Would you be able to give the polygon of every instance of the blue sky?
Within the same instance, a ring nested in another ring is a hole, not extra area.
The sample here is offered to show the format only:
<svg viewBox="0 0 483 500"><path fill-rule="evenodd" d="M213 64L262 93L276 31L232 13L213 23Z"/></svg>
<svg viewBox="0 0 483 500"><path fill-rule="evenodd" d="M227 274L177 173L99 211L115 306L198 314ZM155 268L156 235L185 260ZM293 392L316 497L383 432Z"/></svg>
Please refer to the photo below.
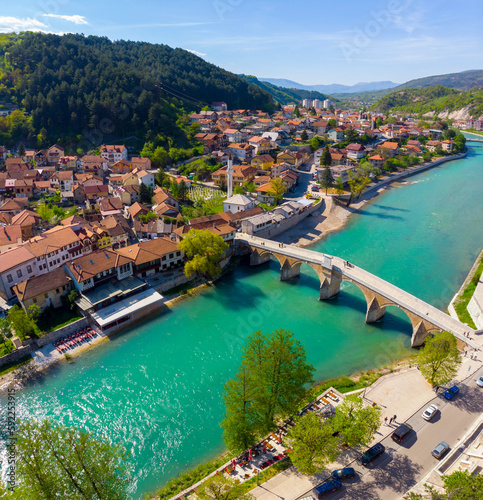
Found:
<svg viewBox="0 0 483 500"><path fill-rule="evenodd" d="M482 0L370 0L338 0L181 0L175 1L155 0L18 0L14 2L5 0L1 2L0 32L34 30L58 33L71 32L106 36L113 40L124 39L161 43L194 51L206 60L233 72L251 74L260 77L285 78L305 84L356 83L360 81L390 80L400 83L418 77L483 68L483 32L482 28L483 4Z"/></svg>

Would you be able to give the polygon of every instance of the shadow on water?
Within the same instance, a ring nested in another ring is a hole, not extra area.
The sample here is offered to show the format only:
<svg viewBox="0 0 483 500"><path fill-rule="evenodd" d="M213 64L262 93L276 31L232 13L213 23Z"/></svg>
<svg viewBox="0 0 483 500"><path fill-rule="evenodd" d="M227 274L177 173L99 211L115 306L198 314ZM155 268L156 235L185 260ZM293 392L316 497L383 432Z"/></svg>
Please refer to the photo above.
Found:
<svg viewBox="0 0 483 500"><path fill-rule="evenodd" d="M404 217L382 213L374 213L361 209L355 209L354 212L355 214L372 216L381 219L389 219L403 221L405 220Z"/></svg>
<svg viewBox="0 0 483 500"><path fill-rule="evenodd" d="M220 304L225 308L233 310L237 310L253 308L257 306L260 301L268 295L260 288L244 281L243 286L239 286L238 280L234 273L233 273L222 280L215 282L213 286L217 292L216 294L206 294L205 297ZM266 270L266 266L263 266L263 270Z"/></svg>
<svg viewBox="0 0 483 500"><path fill-rule="evenodd" d="M375 207L382 208L380 209L387 210L404 212L409 212L409 209L405 209L394 207L382 205L374 203L370 204Z"/></svg>

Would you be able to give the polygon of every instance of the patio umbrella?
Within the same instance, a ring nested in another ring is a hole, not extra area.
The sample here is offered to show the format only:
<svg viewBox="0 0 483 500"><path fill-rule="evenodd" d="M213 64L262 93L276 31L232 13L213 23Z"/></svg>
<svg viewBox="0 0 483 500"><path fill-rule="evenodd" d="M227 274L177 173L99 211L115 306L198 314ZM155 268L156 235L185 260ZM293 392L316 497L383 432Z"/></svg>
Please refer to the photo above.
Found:
<svg viewBox="0 0 483 500"><path fill-rule="evenodd" d="M232 462L233 470L235 470L236 464L236 463L235 459L232 459Z"/></svg>
<svg viewBox="0 0 483 500"><path fill-rule="evenodd" d="M249 461L252 460L252 449L249 449L248 459Z"/></svg>
<svg viewBox="0 0 483 500"><path fill-rule="evenodd" d="M264 441L263 446L263 452L265 455L266 451L266 444Z"/></svg>
<svg viewBox="0 0 483 500"><path fill-rule="evenodd" d="M282 444L282 438L281 431L279 431L278 436L278 440L279 444Z"/></svg>

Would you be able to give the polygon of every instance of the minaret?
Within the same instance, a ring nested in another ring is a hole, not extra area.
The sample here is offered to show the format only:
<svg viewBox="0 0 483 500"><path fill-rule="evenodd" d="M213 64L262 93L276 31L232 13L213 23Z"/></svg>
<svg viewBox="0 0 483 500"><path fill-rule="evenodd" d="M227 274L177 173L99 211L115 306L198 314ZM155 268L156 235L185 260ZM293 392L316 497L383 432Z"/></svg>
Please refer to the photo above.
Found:
<svg viewBox="0 0 483 500"><path fill-rule="evenodd" d="M232 197L233 193L233 172L232 159L230 155L228 159L227 172L227 196L228 198Z"/></svg>

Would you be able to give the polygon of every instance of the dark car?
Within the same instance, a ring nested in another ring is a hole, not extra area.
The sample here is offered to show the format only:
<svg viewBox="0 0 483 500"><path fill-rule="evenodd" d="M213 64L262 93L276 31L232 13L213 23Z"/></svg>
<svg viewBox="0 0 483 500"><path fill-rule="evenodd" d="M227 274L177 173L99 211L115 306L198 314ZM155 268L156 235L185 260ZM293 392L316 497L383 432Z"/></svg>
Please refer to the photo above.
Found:
<svg viewBox="0 0 483 500"><path fill-rule="evenodd" d="M311 190L313 191L317 191L317 193L320 189L319 186L315 185L312 185Z"/></svg>
<svg viewBox="0 0 483 500"><path fill-rule="evenodd" d="M368 464L374 460L381 455L385 451L385 447L380 443L377 443L372 447L367 450L359 459L359 462L364 466Z"/></svg>
<svg viewBox="0 0 483 500"><path fill-rule="evenodd" d="M431 453L434 458L440 459L449 451L450 447L446 442L443 441L437 445L432 451Z"/></svg>
<svg viewBox="0 0 483 500"><path fill-rule="evenodd" d="M406 423L403 423L405 424L401 424L395 431L394 430L391 436L392 438L395 442L399 442L412 430L412 426Z"/></svg>
<svg viewBox="0 0 483 500"><path fill-rule="evenodd" d="M337 479L328 479L313 489L311 493L315 495L316 499L319 499L328 494L338 490L342 487L342 483Z"/></svg>
<svg viewBox="0 0 483 500"><path fill-rule="evenodd" d="M355 477L356 473L354 468L350 467L336 470L335 469L332 473L332 478L337 479L347 479Z"/></svg>
<svg viewBox="0 0 483 500"><path fill-rule="evenodd" d="M458 395L459 389L456 385L444 392L443 396L448 400L452 400L457 393Z"/></svg>

